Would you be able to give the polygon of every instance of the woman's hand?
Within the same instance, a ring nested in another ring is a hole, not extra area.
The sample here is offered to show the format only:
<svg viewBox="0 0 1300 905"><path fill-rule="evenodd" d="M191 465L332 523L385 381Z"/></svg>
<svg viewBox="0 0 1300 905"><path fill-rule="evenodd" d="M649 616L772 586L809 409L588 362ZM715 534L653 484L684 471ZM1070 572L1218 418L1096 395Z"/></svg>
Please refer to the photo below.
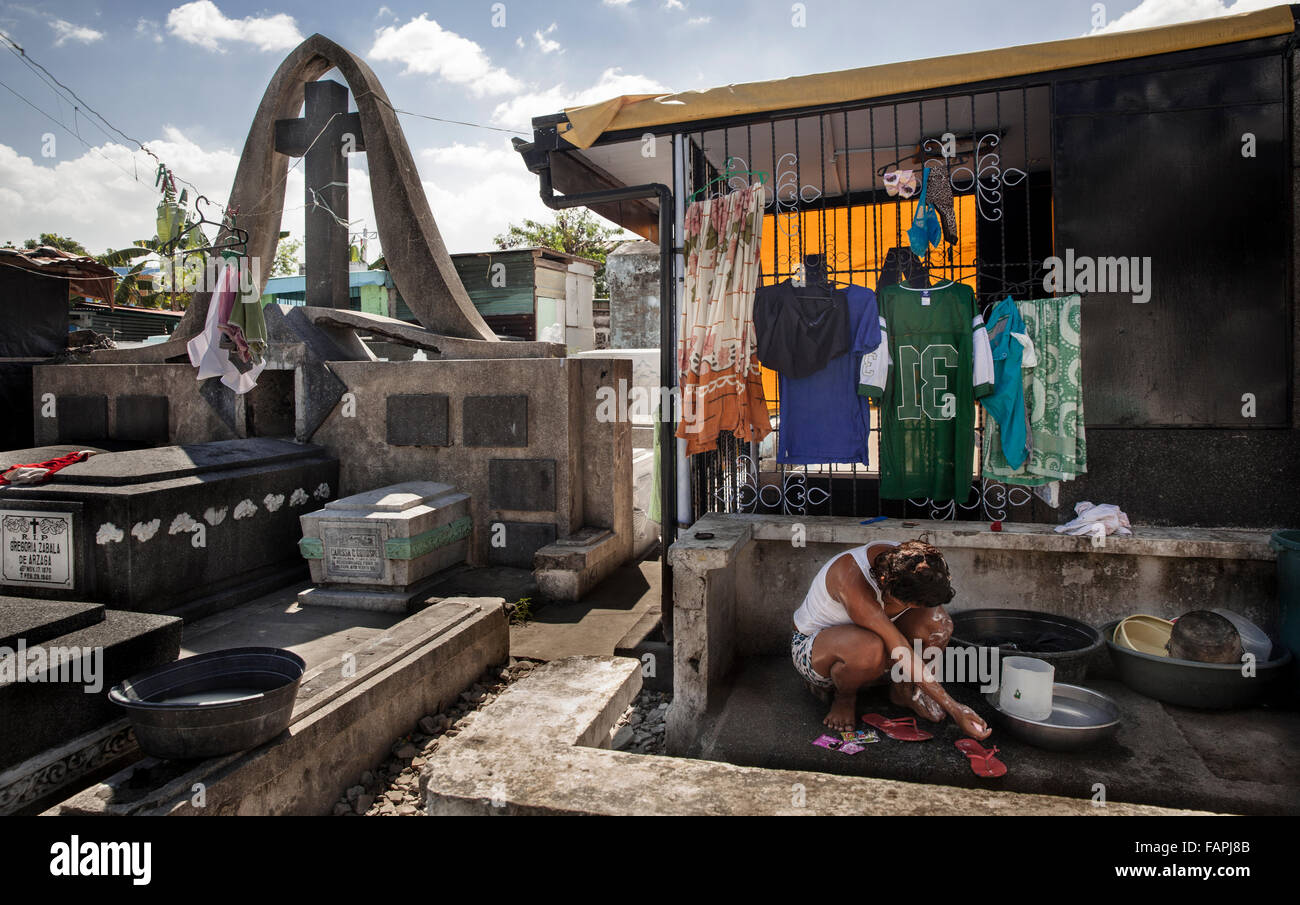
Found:
<svg viewBox="0 0 1300 905"><path fill-rule="evenodd" d="M951 714L955 722L966 735L979 740L986 738L991 734L991 730L983 719L978 716L971 708L958 704Z"/></svg>

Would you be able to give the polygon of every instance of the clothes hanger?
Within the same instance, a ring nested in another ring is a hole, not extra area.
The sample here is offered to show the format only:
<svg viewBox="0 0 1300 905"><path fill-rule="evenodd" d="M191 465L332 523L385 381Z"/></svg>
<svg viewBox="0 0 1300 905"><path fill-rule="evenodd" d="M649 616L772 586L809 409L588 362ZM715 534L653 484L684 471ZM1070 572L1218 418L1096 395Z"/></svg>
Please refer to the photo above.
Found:
<svg viewBox="0 0 1300 905"><path fill-rule="evenodd" d="M800 300L814 300L833 301L835 288L826 271L826 257L822 254L806 255L789 282L792 287L815 291L811 292L806 291L799 294ZM816 290L821 290L820 294Z"/></svg>
<svg viewBox="0 0 1300 905"><path fill-rule="evenodd" d="M219 238L224 230L227 234L226 241L218 241L204 247L179 249L179 253L184 257L197 253L219 252L225 255L232 253L241 257L247 255L248 232L234 224L234 216L228 212L224 214L220 222L209 220L199 207L200 202L212 204L205 196L200 195L195 198L195 209L200 218L188 224L178 235L160 254L171 256L177 254L179 246L186 235L198 230L200 235L204 235L201 228L206 225L217 226Z"/></svg>
<svg viewBox="0 0 1300 905"><path fill-rule="evenodd" d="M882 166L877 169L877 177L883 177L891 167L899 167L906 162L912 163L911 170L922 169L932 165L933 154L937 154L941 160L934 160L935 163L944 162L949 170L972 156L973 151L958 151L949 157L943 155L943 144L939 139L930 137L915 146L914 151ZM936 149L933 153L928 149L931 144L935 145Z"/></svg>

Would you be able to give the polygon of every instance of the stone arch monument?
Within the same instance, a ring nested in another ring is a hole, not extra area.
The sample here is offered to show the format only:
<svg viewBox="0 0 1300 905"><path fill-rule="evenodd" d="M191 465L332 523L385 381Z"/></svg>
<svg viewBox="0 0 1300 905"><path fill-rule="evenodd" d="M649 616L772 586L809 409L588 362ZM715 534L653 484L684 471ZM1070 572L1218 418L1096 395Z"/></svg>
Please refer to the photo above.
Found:
<svg viewBox="0 0 1300 905"><path fill-rule="evenodd" d="M238 210L237 224L249 233L248 255L264 262L274 261L284 205L284 189L290 162L289 155L276 150L276 122L296 117L304 102L305 86L335 68L342 74L355 99L368 162L378 232L388 266L399 291L420 323L431 331L448 336L492 341L497 338L475 309L454 268L420 182L419 175L396 114L375 74L363 60L324 36L316 33L301 43L280 65L267 87L248 134L227 204ZM210 296L202 291L195 294L172 339L186 340L202 330ZM260 292L269 273L269 265L262 268Z"/></svg>

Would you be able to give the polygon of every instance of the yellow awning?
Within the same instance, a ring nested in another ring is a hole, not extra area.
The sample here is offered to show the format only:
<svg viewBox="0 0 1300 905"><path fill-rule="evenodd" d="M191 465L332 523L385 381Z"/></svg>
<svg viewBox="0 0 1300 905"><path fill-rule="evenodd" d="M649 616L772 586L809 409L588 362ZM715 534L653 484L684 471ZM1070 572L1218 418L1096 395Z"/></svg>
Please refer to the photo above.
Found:
<svg viewBox="0 0 1300 905"><path fill-rule="evenodd" d="M569 122L560 126L560 134L577 148L588 148L606 131L641 129L745 114L861 100L1249 40L1290 33L1296 25L1288 5L1253 12L1187 23L884 65L666 95L625 95L595 104L565 109Z"/></svg>

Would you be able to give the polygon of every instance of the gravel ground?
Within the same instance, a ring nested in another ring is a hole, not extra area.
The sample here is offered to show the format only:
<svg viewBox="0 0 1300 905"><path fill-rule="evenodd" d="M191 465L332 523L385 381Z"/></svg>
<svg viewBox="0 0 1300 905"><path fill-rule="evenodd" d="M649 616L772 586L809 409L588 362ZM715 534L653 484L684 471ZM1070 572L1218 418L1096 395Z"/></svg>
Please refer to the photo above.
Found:
<svg viewBox="0 0 1300 905"><path fill-rule="evenodd" d="M488 669L448 710L423 717L411 733L395 741L388 761L376 770L364 772L334 807L333 816L423 816L425 811L418 780L420 770L437 749L442 738L455 736L475 719L476 712L489 704L512 683L530 672L536 664L530 661L511 658L507 666ZM665 717L671 694L643 690L618 720L613 748L638 753L662 754L664 749Z"/></svg>
<svg viewBox="0 0 1300 905"><path fill-rule="evenodd" d="M491 703L511 683L528 674L536 666L532 661L510 659L508 666L489 668L448 710L423 717L411 733L395 741L388 761L376 770L364 772L334 807L333 816L422 816L424 812L418 780L419 772L444 737L453 737L474 720L477 711Z"/></svg>
<svg viewBox="0 0 1300 905"><path fill-rule="evenodd" d="M643 690L619 719L612 745L613 749L638 753L663 754L666 726L665 717L672 696L668 693Z"/></svg>

